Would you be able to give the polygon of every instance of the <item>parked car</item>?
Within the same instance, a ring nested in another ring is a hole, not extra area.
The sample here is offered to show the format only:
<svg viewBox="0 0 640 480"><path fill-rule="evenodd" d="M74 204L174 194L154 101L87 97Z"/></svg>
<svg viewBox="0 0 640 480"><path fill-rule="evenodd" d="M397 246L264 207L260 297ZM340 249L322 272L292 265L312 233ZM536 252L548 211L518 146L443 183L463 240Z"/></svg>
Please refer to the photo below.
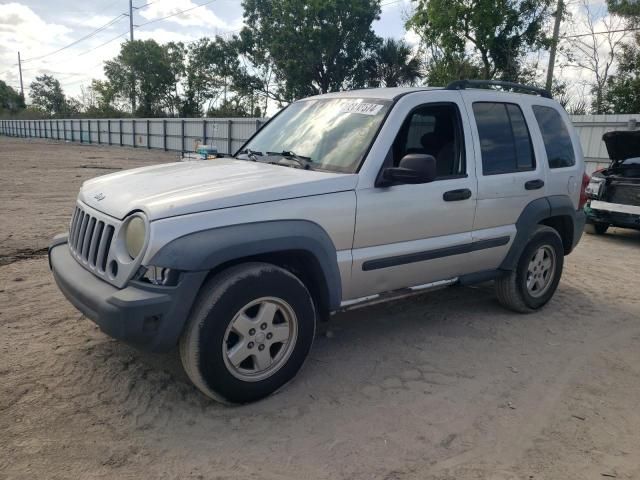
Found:
<svg viewBox="0 0 640 480"><path fill-rule="evenodd" d="M119 172L84 182L80 191L68 233L54 238L48 254L55 281L70 302L111 336L151 350L166 351L178 344L185 371L196 386L209 397L226 402L251 402L270 394L292 379L309 353L318 321L335 312L448 285L462 285L495 280L498 301L517 312L535 312L551 299L561 278L564 258L578 243L584 226L585 167L579 141L564 110L546 91L515 84L461 81L444 88L386 88L326 94L294 102L269 121L232 158L161 165ZM528 93L507 93L479 87L495 84Z"/></svg>
<svg viewBox="0 0 640 480"><path fill-rule="evenodd" d="M586 232L594 234L604 234L610 226L636 229L640 229L640 131L616 131L605 133L603 137L611 162L608 168L597 171L592 175L587 188L587 195L589 200L586 206L587 218Z"/></svg>

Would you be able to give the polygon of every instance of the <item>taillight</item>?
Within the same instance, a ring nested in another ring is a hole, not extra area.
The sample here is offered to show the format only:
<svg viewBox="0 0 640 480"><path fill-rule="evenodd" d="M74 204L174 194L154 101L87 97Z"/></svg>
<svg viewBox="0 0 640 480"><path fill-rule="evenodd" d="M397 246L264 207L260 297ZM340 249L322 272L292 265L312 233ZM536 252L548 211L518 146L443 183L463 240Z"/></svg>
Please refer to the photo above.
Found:
<svg viewBox="0 0 640 480"><path fill-rule="evenodd" d="M590 179L590 177L585 173L583 176L581 190L580 189L579 205L578 209L581 210L583 209L587 201L586 189L589 183Z"/></svg>

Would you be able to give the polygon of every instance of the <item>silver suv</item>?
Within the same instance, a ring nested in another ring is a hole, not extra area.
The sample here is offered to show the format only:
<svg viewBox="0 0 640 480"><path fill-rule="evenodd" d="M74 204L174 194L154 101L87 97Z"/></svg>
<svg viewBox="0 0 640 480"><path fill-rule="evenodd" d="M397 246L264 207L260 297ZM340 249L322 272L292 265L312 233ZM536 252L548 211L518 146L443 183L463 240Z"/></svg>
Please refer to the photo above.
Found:
<svg viewBox="0 0 640 480"><path fill-rule="evenodd" d="M186 373L203 393L216 400L237 403L254 401L272 393L295 376L310 351L317 323L334 312L447 285L495 281L498 301L517 312L533 312L547 303L555 292L562 273L563 259L576 246L584 227L585 175L580 143L563 108L543 90L512 84L499 84L525 93L509 93L482 88L493 82L460 81L443 89L393 88L331 93L294 102L275 116L232 157L208 161L167 164L115 173L87 181L81 188L68 234L55 237L48 254L56 282L69 301L111 336L154 351L168 350L178 344Z"/></svg>

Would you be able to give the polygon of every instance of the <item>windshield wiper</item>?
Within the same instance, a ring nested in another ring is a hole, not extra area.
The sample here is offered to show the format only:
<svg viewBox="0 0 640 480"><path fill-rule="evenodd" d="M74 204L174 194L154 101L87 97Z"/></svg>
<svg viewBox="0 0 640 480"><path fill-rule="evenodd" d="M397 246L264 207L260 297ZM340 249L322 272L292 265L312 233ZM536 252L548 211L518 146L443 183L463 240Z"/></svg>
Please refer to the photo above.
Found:
<svg viewBox="0 0 640 480"><path fill-rule="evenodd" d="M267 152L267 155L280 156L288 160L292 160L296 162L301 168L306 169L311 169L313 164L311 157L301 156L296 154L292 151L285 150L280 152Z"/></svg>
<svg viewBox="0 0 640 480"><path fill-rule="evenodd" d="M258 161L256 156L263 156L263 153L259 151L254 150L247 148L246 148L242 151L238 153L247 155L248 158L253 161Z"/></svg>

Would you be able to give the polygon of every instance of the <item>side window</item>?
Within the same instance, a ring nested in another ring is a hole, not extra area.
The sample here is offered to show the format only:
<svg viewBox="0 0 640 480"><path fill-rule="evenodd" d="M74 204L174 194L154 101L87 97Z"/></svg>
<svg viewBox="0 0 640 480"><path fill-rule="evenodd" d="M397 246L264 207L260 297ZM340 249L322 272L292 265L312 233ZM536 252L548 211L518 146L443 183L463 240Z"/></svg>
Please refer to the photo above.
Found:
<svg viewBox="0 0 640 480"><path fill-rule="evenodd" d="M519 106L513 104L489 102L477 102L473 104L473 109L480 140L483 171L483 175L491 175L533 170L535 166L535 161L532 144L525 119Z"/></svg>
<svg viewBox="0 0 640 480"><path fill-rule="evenodd" d="M393 156L394 166L398 165L400 161L406 154L415 153L429 154L436 158L436 162L438 178L443 178L464 175L466 171L462 138L458 110L456 104L433 104L419 107L413 110L406 119L393 145Z"/></svg>
<svg viewBox="0 0 640 480"><path fill-rule="evenodd" d="M550 168L558 168L567 167L575 165L575 154L570 136L566 125L558 111L551 107L541 106L533 106L533 111L541 131Z"/></svg>

